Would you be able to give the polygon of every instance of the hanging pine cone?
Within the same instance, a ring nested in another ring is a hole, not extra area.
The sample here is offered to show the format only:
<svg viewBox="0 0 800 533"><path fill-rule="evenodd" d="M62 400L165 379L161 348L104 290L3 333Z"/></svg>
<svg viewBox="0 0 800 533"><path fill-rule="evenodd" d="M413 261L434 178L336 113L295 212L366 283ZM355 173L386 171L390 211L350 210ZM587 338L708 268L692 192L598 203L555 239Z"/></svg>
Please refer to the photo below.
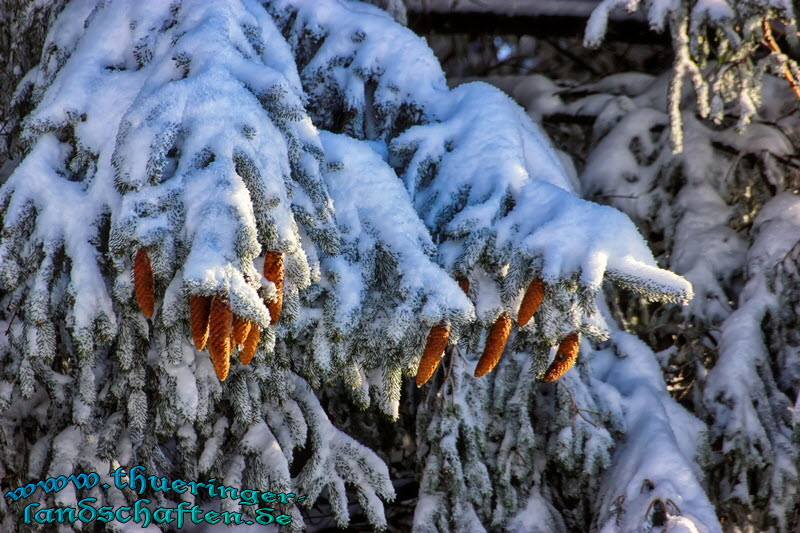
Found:
<svg viewBox="0 0 800 533"><path fill-rule="evenodd" d="M191 328L193 340L197 350L203 350L208 339L209 331L209 319L211 304L211 298L206 296L190 296L189 302L190 308L190 316Z"/></svg>
<svg viewBox="0 0 800 533"><path fill-rule="evenodd" d="M538 279L531 282L524 296L519 309L518 318L518 323L519 327L523 327L530 321L542 302L544 295L544 285L542 281Z"/></svg>
<svg viewBox="0 0 800 533"><path fill-rule="evenodd" d="M243 345L248 335L251 325L249 321L244 320L237 316L233 316L233 340L236 345Z"/></svg>
<svg viewBox="0 0 800 533"><path fill-rule="evenodd" d="M554 382L564 375L568 370L574 366L578 356L580 341L580 334L576 332L570 334L562 340L558 348L555 358L548 368L542 381L546 383Z"/></svg>
<svg viewBox="0 0 800 533"><path fill-rule="evenodd" d="M270 315L270 325L275 326L279 319L281 311L283 296L284 272L284 257L282 252L271 251L266 253L264 264L264 277L275 285L277 292L275 299L267 304Z"/></svg>
<svg viewBox="0 0 800 533"><path fill-rule="evenodd" d="M253 324L250 328L242 350L240 353L239 358L241 363L246 366L250 363L254 356L260 340L260 326Z"/></svg>
<svg viewBox="0 0 800 533"><path fill-rule="evenodd" d="M508 313L503 313L495 322L492 326L487 338L483 353L477 365L474 373L474 377L479 378L491 371L496 366L499 361L504 349L512 328L512 321Z"/></svg>
<svg viewBox="0 0 800 533"><path fill-rule="evenodd" d="M448 342L450 331L450 327L448 323L443 322L431 328L427 339L425 349L419 364L416 376L416 383L419 388L426 383L434 373L438 366Z"/></svg>
<svg viewBox="0 0 800 533"><path fill-rule="evenodd" d="M232 320L232 313L228 302L225 297L217 296L212 299L210 312L209 325L208 350L218 378L223 382L226 378L230 367Z"/></svg>
<svg viewBox="0 0 800 533"><path fill-rule="evenodd" d="M468 279L465 277L458 277L456 280L459 286L463 292L467 295L469 294L470 283Z"/></svg>
<svg viewBox="0 0 800 533"><path fill-rule="evenodd" d="M152 269L150 259L146 249L140 248L135 256L133 273L135 293L138 305L140 309L146 318L151 318L154 311L154 285Z"/></svg>

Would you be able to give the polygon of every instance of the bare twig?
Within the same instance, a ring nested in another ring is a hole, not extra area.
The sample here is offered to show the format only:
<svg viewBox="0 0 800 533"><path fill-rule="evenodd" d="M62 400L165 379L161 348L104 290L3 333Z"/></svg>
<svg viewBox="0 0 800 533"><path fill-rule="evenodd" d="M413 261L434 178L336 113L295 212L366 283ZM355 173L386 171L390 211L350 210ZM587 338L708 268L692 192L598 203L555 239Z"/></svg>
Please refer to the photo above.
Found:
<svg viewBox="0 0 800 533"><path fill-rule="evenodd" d="M11 328L16 317L20 307L18 305L14 310L14 311L8 323L8 327L6 331L5 332L6 337L10 334Z"/></svg>
<svg viewBox="0 0 800 533"><path fill-rule="evenodd" d="M602 415L601 413L584 409L578 407L574 399L574 397L570 389L563 382L559 381L555 384L561 385L568 394L571 402L571 407L573 422L575 415L580 416L586 422L599 429L604 427L603 424L589 419L582 413L588 413L596 416L602 420Z"/></svg>
<svg viewBox="0 0 800 533"><path fill-rule="evenodd" d="M769 19L765 17L762 21L762 25L764 33L764 43L771 51L779 56L784 56L784 55L773 36ZM786 59L781 60L784 76L790 85L797 98L800 99L800 87L786 62Z"/></svg>

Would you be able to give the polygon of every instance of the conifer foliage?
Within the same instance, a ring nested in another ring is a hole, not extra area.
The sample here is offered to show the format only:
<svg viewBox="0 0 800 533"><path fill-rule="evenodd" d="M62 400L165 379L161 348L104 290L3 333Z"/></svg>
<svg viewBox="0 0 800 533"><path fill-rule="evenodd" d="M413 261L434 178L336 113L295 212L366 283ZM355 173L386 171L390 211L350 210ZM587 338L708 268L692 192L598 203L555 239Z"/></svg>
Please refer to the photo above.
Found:
<svg viewBox="0 0 800 533"><path fill-rule="evenodd" d="M419 530L479 530L494 524L523 530L581 528L592 520L591 492L612 462L612 429L626 431L621 397L658 393L605 383L617 356L600 354L601 367L564 374L567 386L538 385L559 343L558 378L578 359L578 333L597 343L619 334L605 319L599 290L605 278L650 299L687 304L693 293L688 281L659 267L632 222L619 211L581 200L573 192L568 172L540 129L507 96L480 82L451 90L427 45L377 8L356 2L327 0L67 2L48 34L39 64L24 77L11 104L28 110L17 140L24 156L0 189L0 326L9 333L0 343L0 466L5 485L16 486L47 476L84 471L108 472L114 464L146 466L150 474L185 479L215 478L229 486L308 494L307 506L324 498L341 526L349 523L348 485L373 526L386 526L382 503L395 495L387 467L377 454L331 423L314 390L344 383L355 408L373 405L382 416L397 417L402 379L415 375L431 329L447 323L448 336L437 335L436 352L446 351L447 376L433 379L418 413L418 451L423 482L414 525ZM674 499L691 490L696 523L712 523L691 471L684 487L657 490ZM576 401L582 409L609 410L609 426L575 418ZM3 502L3 530L14 530L20 510ZM480 353L488 354L493 372L480 380L473 378ZM691 445L684 443L675 464L691 465ZM120 497L118 492L100 490L98 506ZM62 492L57 503L74 506L78 493ZM532 285L542 292L535 307L525 295ZM685 415L672 413L659 422L666 428ZM288 506L298 528L302 523L299 508ZM631 375L647 373L632 362Z"/></svg>

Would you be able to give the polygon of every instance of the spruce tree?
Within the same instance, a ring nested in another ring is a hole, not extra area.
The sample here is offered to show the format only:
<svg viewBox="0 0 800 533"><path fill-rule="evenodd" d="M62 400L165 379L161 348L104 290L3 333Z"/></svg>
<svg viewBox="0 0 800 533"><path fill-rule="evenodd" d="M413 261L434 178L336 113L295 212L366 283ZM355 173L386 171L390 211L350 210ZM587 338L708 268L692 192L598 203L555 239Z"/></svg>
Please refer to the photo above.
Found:
<svg viewBox="0 0 800 533"><path fill-rule="evenodd" d="M685 0L673 3L658 1L628 4L630 10L642 9L654 29L669 31L675 55L673 72L625 86L625 75L588 85L592 98L609 98L591 113L595 116L590 151L582 181L587 194L603 196L634 219L650 242L657 243L662 263L691 281L698 295L687 308L650 312L645 305L630 306L626 319L638 314L651 342L665 347L661 359L666 375L688 406L708 424L710 451L706 467L709 490L723 522L732 530L794 531L800 521L800 434L797 413L800 384L797 378L797 294L798 220L797 103L800 93L798 59L797 5L791 2L712 2ZM586 43L597 44L602 37L605 17L619 2L612 0L599 5L587 27ZM694 95L681 89L688 74L694 86ZM597 164L613 157L618 165ZM684 153L672 155L670 145ZM671 143L666 142L665 129L670 131Z"/></svg>
<svg viewBox="0 0 800 533"><path fill-rule="evenodd" d="M403 381L415 377L422 358L445 354L416 411L420 496L413 523L416 531L562 531L595 528L624 531L664 525L719 530L695 461L703 426L667 396L653 352L614 325L601 292L604 279L650 300L687 304L693 295L689 281L658 266L632 221L620 212L578 198L570 165L520 107L496 89L478 82L451 89L426 43L373 6L350 1L312 0L138 2L68 2L51 25L38 64L23 77L10 104L28 111L11 141L22 156L0 190L0 327L7 333L0 345L0 401L3 491L46 477L143 465L151 475L308 496L302 507L326 500L340 526L348 524L352 494L374 528L387 527L382 504L395 494L385 461L331 421L320 399L332 387L344 387L353 409L373 407L377 416L398 418ZM137 494L97 488L34 494L45 505L73 506L89 494L101 505L123 505ZM3 530L21 530L21 504L2 501ZM253 514L235 500L183 495L184 500ZM181 496L154 491L153 505L175 507ZM276 504L301 528L300 507Z"/></svg>
<svg viewBox="0 0 800 533"><path fill-rule="evenodd" d="M797 141L783 132L797 122L791 113L793 96L783 79L765 79L764 91L773 95L744 134L736 133L733 119L721 128L699 122L690 105L681 115L685 138L691 140L680 155L673 154L667 133L669 121L665 96L669 75L663 75L627 94L611 96L598 114L592 134L596 142L590 151L582 181L588 194L603 197L635 219L646 236L662 250L661 260L691 281L699 294L685 309L659 309L617 298L621 319L662 349L660 360L672 389L708 426L710 450L706 463L707 476L719 514L732 526L791 531L798 515L798 419L792 414L798 393L795 338L797 283L797 170L791 159ZM589 89L595 97L613 89L613 81ZM595 164L612 158L621 164L609 166Z"/></svg>

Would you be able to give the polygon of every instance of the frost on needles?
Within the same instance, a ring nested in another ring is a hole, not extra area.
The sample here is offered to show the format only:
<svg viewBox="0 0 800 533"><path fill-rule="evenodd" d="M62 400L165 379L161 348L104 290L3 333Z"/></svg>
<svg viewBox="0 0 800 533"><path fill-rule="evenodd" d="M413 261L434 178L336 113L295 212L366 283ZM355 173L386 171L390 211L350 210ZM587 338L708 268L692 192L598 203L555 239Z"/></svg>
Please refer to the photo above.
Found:
<svg viewBox="0 0 800 533"><path fill-rule="evenodd" d="M309 495L308 504L326 498L340 526L348 523L348 486L354 489L369 521L379 528L386 524L382 502L395 496L387 467L377 454L331 424L314 390L344 383L355 406L397 417L403 377L414 374L429 330L441 322L451 323L449 378L436 380L417 416L422 481L417 530L537 523L558 529L586 523L601 472L612 465L613 432L626 432L621 394L597 382L587 364L568 375L569 389L539 388L537 383L560 340L573 332L601 342L614 332L597 307L604 277L649 298L685 303L693 296L688 281L659 267L632 222L622 213L577 198L559 158L539 128L504 94L478 82L449 90L433 54L422 41L376 8L355 2L324 0L127 2L68 2L50 30L39 65L23 78L12 105L31 109L15 142L24 157L0 190L0 326L10 334L0 342L3 472L12 483L79 471L108 472L111 464L142 464L151 474L184 479L214 477L227 485ZM195 349L189 325L189 296L225 296L233 313L263 330L255 357L247 368L232 358L230 374L220 383L208 354ZM490 325L505 312L515 319L526 286L535 278L546 283L545 300L533 321L510 334L507 362L478 382L471 375ZM137 308L132 276L133 257L143 248L151 258L156 313L148 321ZM285 282L280 322L273 328L267 305L278 289L260 276L266 252L284 253ZM607 426L570 419L571 398L587 409L606 407L617 418ZM11 531L18 511L2 502L3 527ZM583 480L571 486L562 475L581 471ZM99 506L122 495L98 491ZM74 505L77 494L60 494L62 505ZM572 499L580 502L573 513L559 507ZM458 276L470 280L468 295L458 287ZM300 449L308 456L301 469L295 460Z"/></svg>

